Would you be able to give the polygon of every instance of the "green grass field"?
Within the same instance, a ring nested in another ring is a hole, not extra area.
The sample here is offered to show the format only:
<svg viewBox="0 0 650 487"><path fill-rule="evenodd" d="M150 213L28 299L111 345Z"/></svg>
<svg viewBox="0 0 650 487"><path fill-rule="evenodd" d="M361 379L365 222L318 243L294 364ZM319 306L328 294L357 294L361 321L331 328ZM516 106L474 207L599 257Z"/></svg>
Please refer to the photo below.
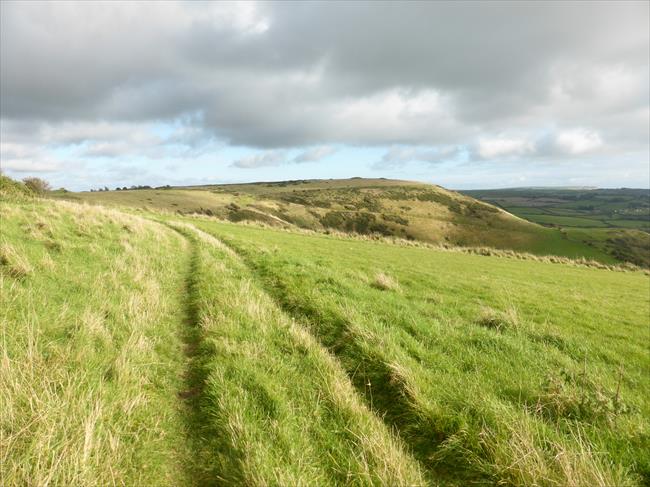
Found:
<svg viewBox="0 0 650 487"><path fill-rule="evenodd" d="M0 346L0 485L445 485L641 486L650 483L650 357L648 347L650 279L647 273L493 256L390 243L386 241L231 223L207 217L132 208L128 210L30 197L12 186L0 203Z"/></svg>
<svg viewBox="0 0 650 487"><path fill-rule="evenodd" d="M567 226L588 227L634 228L650 232L650 191L646 189L633 189L627 188L615 189L511 188L513 189L463 191L462 193L499 206L517 215L538 223Z"/></svg>

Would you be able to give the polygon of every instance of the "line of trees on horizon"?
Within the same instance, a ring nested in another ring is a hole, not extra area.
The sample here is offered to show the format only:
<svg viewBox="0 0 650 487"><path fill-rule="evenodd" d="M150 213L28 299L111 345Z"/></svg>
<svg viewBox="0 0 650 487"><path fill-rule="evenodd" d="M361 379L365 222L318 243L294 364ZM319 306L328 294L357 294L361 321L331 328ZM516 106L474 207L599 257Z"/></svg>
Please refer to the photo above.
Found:
<svg viewBox="0 0 650 487"><path fill-rule="evenodd" d="M156 187L155 188L149 185L132 185L128 187L127 186L119 187L120 186L115 187L114 191L140 190L147 189L169 189L172 187L169 185L167 185ZM95 192L112 191L106 186L102 188L90 189L90 192Z"/></svg>

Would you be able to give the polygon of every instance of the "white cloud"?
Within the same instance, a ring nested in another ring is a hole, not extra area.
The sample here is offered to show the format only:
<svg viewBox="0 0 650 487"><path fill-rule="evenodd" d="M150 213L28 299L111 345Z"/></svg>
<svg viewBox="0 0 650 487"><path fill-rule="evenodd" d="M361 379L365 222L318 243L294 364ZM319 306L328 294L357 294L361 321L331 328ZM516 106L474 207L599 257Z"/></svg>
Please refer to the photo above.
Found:
<svg viewBox="0 0 650 487"><path fill-rule="evenodd" d="M51 157L47 152L40 149L40 148L25 144L11 143L0 142L0 168L4 171L19 173L53 172L61 169L65 166L64 162Z"/></svg>
<svg viewBox="0 0 650 487"><path fill-rule="evenodd" d="M66 166L63 161L59 161L50 159L37 159L39 160L28 158L30 159L14 159L2 160L0 167L3 171L6 171L18 173L36 173L53 172L61 170Z"/></svg>
<svg viewBox="0 0 650 487"><path fill-rule="evenodd" d="M416 161L434 164L444 162L457 160L461 154L463 148L455 146L444 146L432 148L420 148L409 146L394 146L384 153L380 161L376 162L372 167L375 169L382 169L398 167L408 163Z"/></svg>
<svg viewBox="0 0 650 487"><path fill-rule="evenodd" d="M594 151L602 146L603 142L599 134L593 131L582 129L575 129L561 132L557 135L556 143L559 148L567 154L576 155L582 154Z"/></svg>
<svg viewBox="0 0 650 487"><path fill-rule="evenodd" d="M251 169L268 166L277 166L283 164L286 160L286 151L276 150L259 153L236 160L230 166L247 169Z"/></svg>
<svg viewBox="0 0 650 487"><path fill-rule="evenodd" d="M519 138L510 138L498 137L496 138L481 138L478 142L478 146L477 151L479 156L484 159L492 159L500 157L506 157L521 156L533 151L534 147L530 142L525 139Z"/></svg>
<svg viewBox="0 0 650 487"><path fill-rule="evenodd" d="M293 160L293 161L297 163L308 162L315 162L325 158L335 153L336 149L330 146L321 146L309 149L297 155Z"/></svg>

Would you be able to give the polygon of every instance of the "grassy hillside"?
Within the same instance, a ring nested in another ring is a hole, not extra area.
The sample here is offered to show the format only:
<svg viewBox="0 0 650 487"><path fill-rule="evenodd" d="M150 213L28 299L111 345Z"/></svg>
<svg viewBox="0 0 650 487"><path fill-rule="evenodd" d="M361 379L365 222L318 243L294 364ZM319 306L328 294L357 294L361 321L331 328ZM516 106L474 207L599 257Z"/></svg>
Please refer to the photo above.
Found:
<svg viewBox="0 0 650 487"><path fill-rule="evenodd" d="M0 419L1 485L209 485L225 483L236 485L284 485L338 483L393 485L423 485L423 473L391 432L359 399L337 361L258 289L243 265L213 239L181 225L167 225L103 208L34 200L1 203L2 226L0 262L2 359Z"/></svg>
<svg viewBox="0 0 650 487"><path fill-rule="evenodd" d="M31 199L0 204L0 394L0 484L4 486L37 485L179 485L185 482L182 466L188 457L182 430L183 415L173 392L183 386L184 356L178 336L178 322L183 320L182 291L187 265L186 242L176 234L157 223L99 207L85 207L70 203Z"/></svg>
<svg viewBox="0 0 650 487"><path fill-rule="evenodd" d="M493 206L434 185L396 180L354 178L346 180L318 180L170 188L91 192L59 194L53 196L102 204L171 211L181 214L197 213L234 221L259 221L271 226L304 228L320 231L339 231L366 234L372 233L432 243L466 246L483 246L527 252L542 255L559 255L573 258L582 257L606 263L621 262L631 253L613 254L607 246L589 245L582 240L558 229L544 227L527 221Z"/></svg>
<svg viewBox="0 0 650 487"><path fill-rule="evenodd" d="M311 235L151 211L134 212L15 195L1 199L0 334L2 338L0 416L0 485L459 485L642 485L650 482L650 414L647 334L650 311L650 282L646 274L469 254L317 234ZM226 195L208 192L210 198L258 198L252 192Z"/></svg>
<svg viewBox="0 0 650 487"><path fill-rule="evenodd" d="M641 392L649 388L647 338L650 284L646 275L607 272L539 263L434 252L428 249L413 249L236 226L204 221L195 224L224 240L242 255L264 287L288 314L304 324L341 362L362 398L397 432L426 471L439 481L458 480L528 485L541 482L551 485L621 485L632 482L634 471L649 481L650 403Z"/></svg>

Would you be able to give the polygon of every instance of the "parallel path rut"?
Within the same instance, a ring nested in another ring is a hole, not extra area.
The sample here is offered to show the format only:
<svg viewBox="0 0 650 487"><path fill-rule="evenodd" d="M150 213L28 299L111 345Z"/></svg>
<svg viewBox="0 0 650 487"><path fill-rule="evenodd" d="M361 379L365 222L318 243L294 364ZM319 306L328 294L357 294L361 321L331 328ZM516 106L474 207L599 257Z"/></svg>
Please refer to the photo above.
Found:
<svg viewBox="0 0 650 487"><path fill-rule="evenodd" d="M398 433L415 461L422 466L421 470L426 474L431 485L438 485L442 472L432 471L427 464L427 458L409 444L408 438L401 435L399 419L393 416L386 402L400 401L402 394L398 390L382 391L385 401L372 400L372 392L367 389L368 378L357 369L350 371L344 367L337 350L328 343L323 342L322 337L314 335L317 341L334 356L358 393L363 403L385 423L388 429ZM171 227L186 237L191 243L194 250L190 270L191 274L197 272L196 239L198 238L225 251L248 269L262 290L283 313L299 322L308 323L310 318L288 306L268 283L255 264L234 246L192 225L185 223L177 223ZM188 389L178 395L185 398L194 411L191 422L196 433L200 434L201 428L197 423L203 420L198 403L206 376L206 371L200 366L200 354L195 353L202 339L200 328L196 324L198 317L198 311L191 298L195 293L195 282L190 274L188 278L187 293L189 298L187 312L189 328L186 338L190 363L188 375ZM313 335L314 326L308 326L309 333Z"/></svg>
<svg viewBox="0 0 650 487"><path fill-rule="evenodd" d="M196 237L175 227L169 226L187 240L189 248L188 268L185 278L183 305L183 321L181 333L187 364L184 374L185 388L177 393L178 397L182 402L181 408L185 424L186 435L192 457L186 459L183 466L187 480L190 484L199 486L220 484L221 479L218 473L205 468L201 460L204 449L204 438L219 434L211 428L211 423L202 411L201 404L208 374L205 364L206 354L204 344L204 337L200 322L200 311L197 302L197 277L199 270L199 258Z"/></svg>
<svg viewBox="0 0 650 487"><path fill-rule="evenodd" d="M336 321L337 331L335 335L321 335L318 324L324 319L319 310L309 303L299 304L284 295L281 283L253 261L251 257L226 240L220 240L208 235L230 249L251 272L260 287L286 315L299 322L303 323L320 344L334 356L367 407L386 424L387 428L397 433L413 458L419 463L433 486L443 481L445 485L485 485L491 482L485 475L462 463L462 459L451 459L449 463L432 461L439 445L447 438L429 424L413 424L407 418L418 413L409 402L407 393L392 379L390 367L379 359L366 355L362 363L354 359L355 366L351 368L345 367L346 357L362 356L364 351L356 350L357 344L346 337L351 324L342 316L328 317Z"/></svg>

